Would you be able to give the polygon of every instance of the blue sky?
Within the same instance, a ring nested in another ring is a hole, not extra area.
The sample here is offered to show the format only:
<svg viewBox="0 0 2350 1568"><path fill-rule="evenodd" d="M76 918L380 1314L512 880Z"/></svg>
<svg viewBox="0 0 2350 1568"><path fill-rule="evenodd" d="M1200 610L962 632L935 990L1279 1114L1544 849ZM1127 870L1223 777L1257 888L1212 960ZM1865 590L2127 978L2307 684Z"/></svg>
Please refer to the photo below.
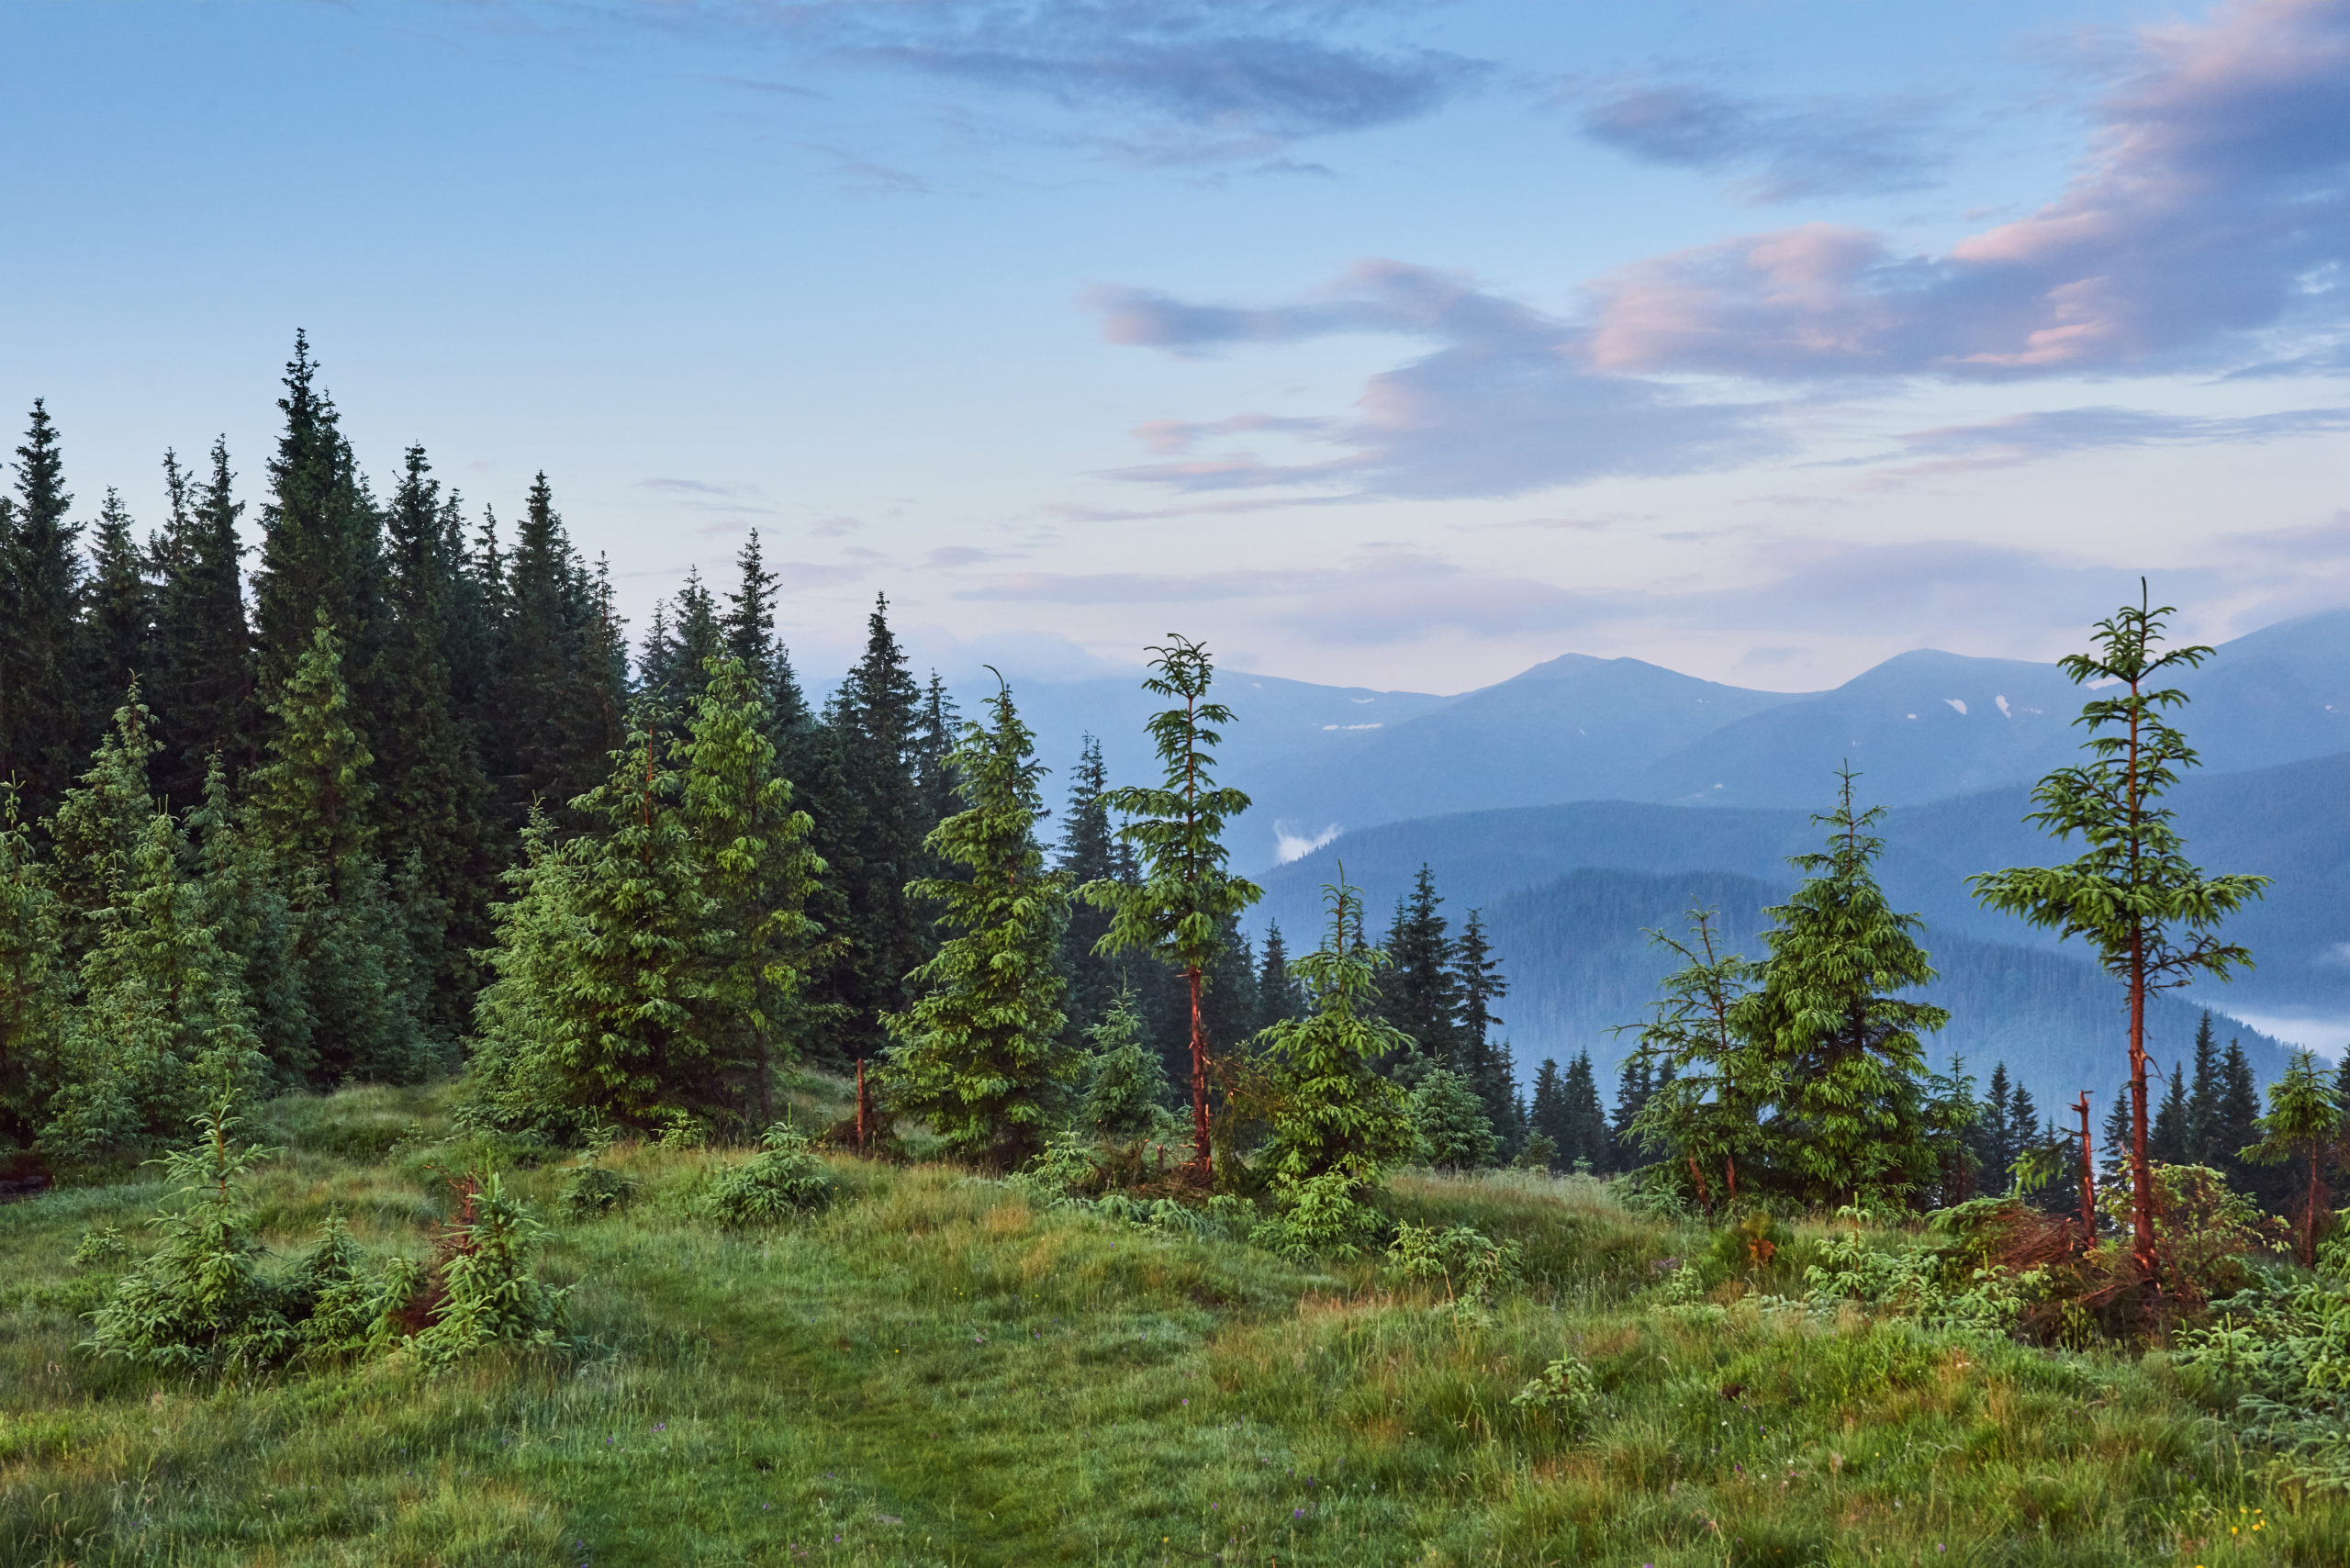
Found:
<svg viewBox="0 0 2350 1568"><path fill-rule="evenodd" d="M413 440L470 501L510 515L541 467L583 546L609 554L634 616L699 567L722 578L750 526L786 566L788 633L811 674L837 667L878 589L924 660L1060 674L1126 660L1162 630L1204 636L1228 664L1309 679L1453 691L1565 651L1633 655L1750 686L1816 687L1909 646L2049 657L2149 575L2211 637L2350 599L2350 0L1933 6L1748 0L1674 6L1228 0L817 0L805 4L96 4L0 6L0 407L49 399L86 509L112 484L151 520L165 445L193 454L223 432L256 499L293 330L307 330L365 463L383 475Z"/></svg>

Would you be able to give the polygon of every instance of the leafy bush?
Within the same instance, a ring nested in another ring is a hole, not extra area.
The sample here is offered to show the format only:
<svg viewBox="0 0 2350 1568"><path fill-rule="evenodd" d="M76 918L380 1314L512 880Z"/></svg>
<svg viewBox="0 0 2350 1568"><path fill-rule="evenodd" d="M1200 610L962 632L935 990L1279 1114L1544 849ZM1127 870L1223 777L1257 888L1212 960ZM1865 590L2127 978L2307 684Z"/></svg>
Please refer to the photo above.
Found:
<svg viewBox="0 0 2350 1568"><path fill-rule="evenodd" d="M706 1212L720 1223L730 1226L767 1225L823 1206L834 1196L835 1182L829 1169L811 1150L808 1138L789 1124L778 1123L766 1133L761 1152L718 1177L704 1200Z"/></svg>
<svg viewBox="0 0 2350 1568"><path fill-rule="evenodd" d="M1404 1221L1389 1250L1397 1273L1407 1282L1441 1283L1449 1305L1479 1306L1494 1299L1505 1285L1516 1282L1522 1275L1522 1249L1516 1242L1498 1242L1469 1226L1458 1225L1444 1228Z"/></svg>
<svg viewBox="0 0 2350 1568"><path fill-rule="evenodd" d="M1589 1366L1577 1358L1562 1357L1549 1363L1542 1373L1528 1381L1511 1400L1513 1406L1530 1414L1539 1414L1571 1433L1581 1432L1595 1411L1599 1395L1595 1378Z"/></svg>
<svg viewBox="0 0 2350 1568"><path fill-rule="evenodd" d="M558 1189L557 1203L565 1215L576 1218L593 1218L625 1208L641 1193L643 1182L632 1175L592 1162L580 1165L566 1173Z"/></svg>
<svg viewBox="0 0 2350 1568"><path fill-rule="evenodd" d="M129 1252L129 1244L116 1226L108 1225L95 1230L85 1232L79 1240L71 1259L76 1266L88 1267L118 1263L127 1260Z"/></svg>

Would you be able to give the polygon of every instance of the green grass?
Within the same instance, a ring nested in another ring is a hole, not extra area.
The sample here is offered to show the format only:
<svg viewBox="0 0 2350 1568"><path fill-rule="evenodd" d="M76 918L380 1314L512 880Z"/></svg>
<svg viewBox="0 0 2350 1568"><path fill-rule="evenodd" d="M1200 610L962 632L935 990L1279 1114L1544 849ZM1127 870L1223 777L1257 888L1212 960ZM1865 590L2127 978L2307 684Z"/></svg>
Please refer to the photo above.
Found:
<svg viewBox="0 0 2350 1568"><path fill-rule="evenodd" d="M1181 1239L1030 1204L949 1169L834 1162L845 1195L830 1212L764 1233L724 1234L692 1217L692 1198L734 1153L624 1147L611 1159L646 1182L639 1203L612 1217L559 1224L547 1271L576 1282L575 1322L597 1348L572 1362L484 1358L435 1379L396 1358L344 1372L196 1383L93 1361L73 1347L109 1276L70 1262L84 1230L111 1222L135 1237L161 1194L151 1182L60 1192L0 1211L0 1564L1104 1563L2102 1564L2339 1563L2350 1558L2350 1506L2317 1497L2293 1508L2169 1381L2160 1361L1953 1343L1852 1312L1828 1325L1740 1301L1669 1310L1657 1303L1658 1260L1702 1252L1710 1238L1626 1215L1588 1180L1402 1178L1392 1203L1404 1217L1469 1224L1522 1243L1529 1287L1479 1324L1438 1313L1366 1260L1315 1272L1236 1244ZM334 1208L371 1249L422 1252L441 1203L435 1169L509 1148L453 1144L435 1093L367 1090L271 1107L268 1134L290 1151L258 1173L254 1194L275 1246L291 1250ZM1601 1408L1580 1435L1510 1404L1528 1378L1571 1351L1598 1373ZM559 1164L516 1170L511 1184L551 1216Z"/></svg>

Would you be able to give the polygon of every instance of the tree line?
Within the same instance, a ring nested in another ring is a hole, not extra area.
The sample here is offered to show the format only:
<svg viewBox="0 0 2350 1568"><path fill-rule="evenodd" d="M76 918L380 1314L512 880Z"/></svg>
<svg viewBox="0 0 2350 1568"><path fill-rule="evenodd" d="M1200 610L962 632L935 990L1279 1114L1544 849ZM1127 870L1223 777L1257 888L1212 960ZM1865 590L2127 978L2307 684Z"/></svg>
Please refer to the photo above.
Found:
<svg viewBox="0 0 2350 1568"><path fill-rule="evenodd" d="M777 581L751 532L722 591L691 575L632 644L603 564L582 557L541 475L510 525L442 484L418 446L381 487L364 475L306 340L297 337L249 558L237 473L221 441L200 473L162 457L163 518L144 536L118 491L77 521L56 421L36 402L0 514L0 1138L50 1159L101 1159L167 1141L210 1096L469 1071L471 1114L567 1137L602 1121L646 1127L675 1114L764 1126L782 1065L890 1064L899 1098L947 1116L908 1037L939 1038L985 901L969 890L970 857L1040 887L1052 913L981 969L1035 960L1058 991L1027 1007L1027 1095L1060 1114L1078 1102L1104 1025L1145 1048L1168 1100L1206 1098L1205 1061L1312 1010L1278 924L1252 943L1196 784L1223 711L1202 700L1213 668L1196 647L1152 678L1189 705L1165 788L1113 788L1091 737L1073 766L1056 843L1040 844L1041 776L1007 688L982 724L965 723L936 674L918 682L878 599L862 656L820 707L808 700L776 622ZM1426 869L1376 950L1353 918L1349 950L1380 956L1366 1009L1401 1032L1377 1070L1458 1114L1460 1160L1507 1159L1523 1143L1525 1113L1492 1008L1505 988L1477 914L1454 935ZM1033 1140L989 1143L1004 1159Z"/></svg>

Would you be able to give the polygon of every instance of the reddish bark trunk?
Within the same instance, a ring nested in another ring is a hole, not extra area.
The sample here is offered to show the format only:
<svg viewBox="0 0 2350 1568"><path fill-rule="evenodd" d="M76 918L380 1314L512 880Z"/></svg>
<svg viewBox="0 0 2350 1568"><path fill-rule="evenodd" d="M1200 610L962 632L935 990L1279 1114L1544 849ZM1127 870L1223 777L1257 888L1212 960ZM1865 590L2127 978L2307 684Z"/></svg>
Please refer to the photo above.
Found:
<svg viewBox="0 0 2350 1568"><path fill-rule="evenodd" d="M1204 1177L1213 1171L1208 1107L1207 1057L1200 1004L1202 972L1196 964L1186 970L1191 1013L1191 1037L1194 1124L1194 1165Z"/></svg>
<svg viewBox="0 0 2350 1568"><path fill-rule="evenodd" d="M2080 1095L2076 1108L2081 1119L2080 1146L2080 1183L2084 1251L2095 1244L2095 1195L2090 1121L2090 1096L2085 1090Z"/></svg>

